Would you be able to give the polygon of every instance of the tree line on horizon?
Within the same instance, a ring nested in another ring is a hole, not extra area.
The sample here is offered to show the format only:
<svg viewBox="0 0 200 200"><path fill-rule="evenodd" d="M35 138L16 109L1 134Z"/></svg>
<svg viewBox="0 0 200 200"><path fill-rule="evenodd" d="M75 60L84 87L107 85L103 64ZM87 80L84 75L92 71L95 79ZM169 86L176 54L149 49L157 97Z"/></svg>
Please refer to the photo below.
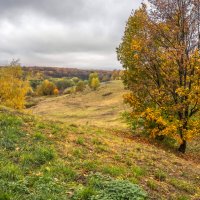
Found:
<svg viewBox="0 0 200 200"><path fill-rule="evenodd" d="M33 71L31 67L29 70L24 70L25 68L20 65L18 60L13 60L10 65L4 67L0 67L0 105L11 107L15 109L23 109L26 105L29 106L29 104L26 104L27 100L27 97L32 96L42 96L55 95L70 94L78 92L81 92L85 90L87 86L95 91L100 86L100 82L104 82L112 80L116 80L121 79L121 75L120 70L114 70L111 75L110 72L104 71L101 75L97 72L92 72L88 75L87 79L78 78L82 75L79 74L79 77L73 77L75 76L69 77L65 77L65 73L62 74L62 78L54 78L58 75L52 76L48 76L42 71L47 69L46 68L38 69L38 71L35 67ZM84 73L88 73L88 71L78 70L79 72ZM64 69L58 68L59 73ZM76 75L76 73L73 74L73 69L70 75ZM65 72L72 69L64 70ZM56 70L55 68L52 69Z"/></svg>

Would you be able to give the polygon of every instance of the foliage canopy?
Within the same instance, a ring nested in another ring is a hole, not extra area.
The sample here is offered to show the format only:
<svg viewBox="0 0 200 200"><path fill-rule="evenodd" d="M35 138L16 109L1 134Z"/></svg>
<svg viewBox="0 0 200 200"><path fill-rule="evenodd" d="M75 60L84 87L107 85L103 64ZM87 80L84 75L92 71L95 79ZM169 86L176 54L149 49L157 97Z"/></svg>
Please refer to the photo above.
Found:
<svg viewBox="0 0 200 200"><path fill-rule="evenodd" d="M0 101L1 105L3 105L17 109L21 109L24 108L26 94L30 89L28 81L24 79L23 74L23 72L20 65L17 61L13 61L10 65L10 66L0 68Z"/></svg>
<svg viewBox="0 0 200 200"><path fill-rule="evenodd" d="M88 83L90 88L94 90L95 90L100 86L100 82L99 77L97 73L91 73L89 76L89 78Z"/></svg>
<svg viewBox="0 0 200 200"><path fill-rule="evenodd" d="M43 96L50 95L55 95L53 94L57 95L59 91L58 90L56 87L56 85L52 82L49 81L49 80L45 80L37 87L37 91L38 95L45 95Z"/></svg>
<svg viewBox="0 0 200 200"><path fill-rule="evenodd" d="M180 143L179 151L184 153L186 148L186 142L199 134L200 126L200 120L199 116L200 102L199 103L200 95L200 2L195 0L194 1L186 0L172 0L168 1L162 0L149 0L150 9L144 4L130 16L126 26L124 36L121 43L117 49L118 58L125 69L123 77L124 83L132 91L125 96L125 101L130 104L133 109L131 115L136 121L143 122L142 124L149 132L151 137L155 137L160 135L169 137L174 139Z"/></svg>

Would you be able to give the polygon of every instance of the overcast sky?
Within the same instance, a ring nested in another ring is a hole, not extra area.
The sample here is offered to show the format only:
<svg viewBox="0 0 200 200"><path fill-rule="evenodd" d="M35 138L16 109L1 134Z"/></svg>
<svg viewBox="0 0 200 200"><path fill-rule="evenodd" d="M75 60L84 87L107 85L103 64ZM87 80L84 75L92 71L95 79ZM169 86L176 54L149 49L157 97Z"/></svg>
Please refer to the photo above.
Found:
<svg viewBox="0 0 200 200"><path fill-rule="evenodd" d="M123 34L126 22L132 10L139 7L141 0L0 0L0 65L8 64L13 59L20 59L21 65L38 66L55 66L66 67L89 68L115 68L120 66L117 60L115 50L119 43Z"/></svg>

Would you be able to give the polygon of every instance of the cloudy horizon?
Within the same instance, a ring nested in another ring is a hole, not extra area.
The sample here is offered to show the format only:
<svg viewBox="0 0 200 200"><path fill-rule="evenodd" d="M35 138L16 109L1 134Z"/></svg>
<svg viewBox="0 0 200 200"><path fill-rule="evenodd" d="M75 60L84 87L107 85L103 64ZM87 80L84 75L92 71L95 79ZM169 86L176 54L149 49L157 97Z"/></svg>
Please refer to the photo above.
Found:
<svg viewBox="0 0 200 200"><path fill-rule="evenodd" d="M72 1L68 0L63 1L59 0L17 0L0 0L0 65L7 65L13 59L20 59L20 64L28 66L50 66L95 69L110 69L119 68L120 64L117 60L115 49L119 44L123 35L126 22L131 13L134 9L138 8L141 2L140 0L108 0L104 1L100 0L76 0Z"/></svg>

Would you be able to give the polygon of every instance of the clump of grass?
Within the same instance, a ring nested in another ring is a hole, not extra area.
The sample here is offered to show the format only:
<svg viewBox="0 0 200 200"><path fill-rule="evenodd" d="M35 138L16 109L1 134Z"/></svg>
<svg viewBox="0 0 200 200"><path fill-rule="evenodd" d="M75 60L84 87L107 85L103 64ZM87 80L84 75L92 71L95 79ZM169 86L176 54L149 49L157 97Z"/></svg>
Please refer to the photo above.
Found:
<svg viewBox="0 0 200 200"><path fill-rule="evenodd" d="M156 179L160 181L165 181L167 177L167 175L164 171L160 170L158 170L157 172L156 170L155 177Z"/></svg>
<svg viewBox="0 0 200 200"><path fill-rule="evenodd" d="M33 154L29 153L24 153L20 156L20 160L21 162L23 167L25 167L25 168L30 166L34 164L34 162L35 158Z"/></svg>
<svg viewBox="0 0 200 200"><path fill-rule="evenodd" d="M102 145L102 141L97 138L93 138L92 141L93 144L96 145Z"/></svg>
<svg viewBox="0 0 200 200"><path fill-rule="evenodd" d="M95 147L95 150L97 153L108 152L108 148L104 145L99 145Z"/></svg>
<svg viewBox="0 0 200 200"><path fill-rule="evenodd" d="M139 181L136 177L132 177L128 179L131 183L136 184L140 183L139 182Z"/></svg>
<svg viewBox="0 0 200 200"><path fill-rule="evenodd" d="M17 143L19 143L21 138L25 135L24 132L20 130L21 126L22 126L23 120L16 116L8 115L9 114L4 114L0 113L0 144L1 148L4 148L10 151L15 150Z"/></svg>
<svg viewBox="0 0 200 200"><path fill-rule="evenodd" d="M10 150L11 151L15 149L16 147L17 142L19 142L19 136L15 134L16 132L9 127L8 129L7 127L7 132L4 133L4 136L0 142L0 145L7 150Z"/></svg>
<svg viewBox="0 0 200 200"><path fill-rule="evenodd" d="M74 124L72 124L68 126L68 130L74 133L77 133L78 131L78 126Z"/></svg>
<svg viewBox="0 0 200 200"><path fill-rule="evenodd" d="M96 161L84 161L83 164L83 168L89 171L96 171L98 166Z"/></svg>
<svg viewBox="0 0 200 200"><path fill-rule="evenodd" d="M54 123L50 125L51 129L51 132L52 134L56 134L60 132L61 130L61 128L56 124Z"/></svg>
<svg viewBox="0 0 200 200"><path fill-rule="evenodd" d="M131 166L132 166L132 160L130 158L126 158L125 161L126 165Z"/></svg>
<svg viewBox="0 0 200 200"><path fill-rule="evenodd" d="M158 188L158 187L157 183L153 180L148 180L147 182L147 186L152 190L157 190Z"/></svg>
<svg viewBox="0 0 200 200"><path fill-rule="evenodd" d="M185 180L171 179L170 182L174 187L180 190L187 192L191 194L194 194L196 191L196 187L188 182L184 181Z"/></svg>
<svg viewBox="0 0 200 200"><path fill-rule="evenodd" d="M37 129L42 130L40 129L45 129L47 125L46 124L41 122L37 122L36 127Z"/></svg>
<svg viewBox="0 0 200 200"><path fill-rule="evenodd" d="M85 141L85 139L81 137L78 137L77 141L76 139L76 144L80 145L84 145Z"/></svg>
<svg viewBox="0 0 200 200"><path fill-rule="evenodd" d="M22 174L22 173L19 167L18 166L11 163L6 164L5 166L1 166L0 173L0 178L5 179L12 181L16 181L16 180L20 179L20 178Z"/></svg>
<svg viewBox="0 0 200 200"><path fill-rule="evenodd" d="M191 198L187 196L183 195L185 196L179 196L178 195L177 200L190 200Z"/></svg>
<svg viewBox="0 0 200 200"><path fill-rule="evenodd" d="M75 191L75 192L72 198L72 200L87 200L91 199L91 196L94 196L96 194L96 190L89 186L84 187L84 186L80 187Z"/></svg>
<svg viewBox="0 0 200 200"><path fill-rule="evenodd" d="M59 179L57 179L48 175L42 175L44 176L37 177L33 182L33 189L34 189L29 196L29 199L39 199L43 200L46 199L50 199L57 200L55 199L64 200L66 199L66 190L65 188L66 186L64 182L59 181Z"/></svg>
<svg viewBox="0 0 200 200"><path fill-rule="evenodd" d="M76 158L84 158L85 153L83 149L81 148L76 148L72 151L72 155Z"/></svg>
<svg viewBox="0 0 200 200"><path fill-rule="evenodd" d="M131 170L134 176L136 177L140 177L146 175L146 170L145 169L140 167L141 166L133 166Z"/></svg>
<svg viewBox="0 0 200 200"><path fill-rule="evenodd" d="M11 198L11 196L7 193L3 193L5 192L0 191L0 200L10 200Z"/></svg>
<svg viewBox="0 0 200 200"><path fill-rule="evenodd" d="M55 158L56 154L54 149L53 148L49 148L45 147L42 146L42 147L37 148L35 152L35 161L39 164L44 164L49 161Z"/></svg>
<svg viewBox="0 0 200 200"><path fill-rule="evenodd" d="M33 135L35 140L39 140L40 141L45 139L45 137L41 132L37 132Z"/></svg>
<svg viewBox="0 0 200 200"><path fill-rule="evenodd" d="M102 171L103 173L108 174L115 177L118 176L123 175L125 172L124 168L116 166L109 165L107 166L103 166Z"/></svg>
<svg viewBox="0 0 200 200"><path fill-rule="evenodd" d="M42 165L49 161L53 160L56 156L55 150L51 147L52 148L48 148L43 146L39 146L31 152L29 153L25 153L20 156L21 160L22 163L24 167L38 166Z"/></svg>
<svg viewBox="0 0 200 200"><path fill-rule="evenodd" d="M115 155L114 158L116 161L121 161L122 159L123 158L119 155Z"/></svg>
<svg viewBox="0 0 200 200"><path fill-rule="evenodd" d="M65 163L61 161L57 161L57 163L54 163L53 166L48 167L44 166L44 170L43 168L44 173L48 175L48 176L52 176L57 178L66 182L73 181L76 179L77 175L77 174L71 167L66 165Z"/></svg>

